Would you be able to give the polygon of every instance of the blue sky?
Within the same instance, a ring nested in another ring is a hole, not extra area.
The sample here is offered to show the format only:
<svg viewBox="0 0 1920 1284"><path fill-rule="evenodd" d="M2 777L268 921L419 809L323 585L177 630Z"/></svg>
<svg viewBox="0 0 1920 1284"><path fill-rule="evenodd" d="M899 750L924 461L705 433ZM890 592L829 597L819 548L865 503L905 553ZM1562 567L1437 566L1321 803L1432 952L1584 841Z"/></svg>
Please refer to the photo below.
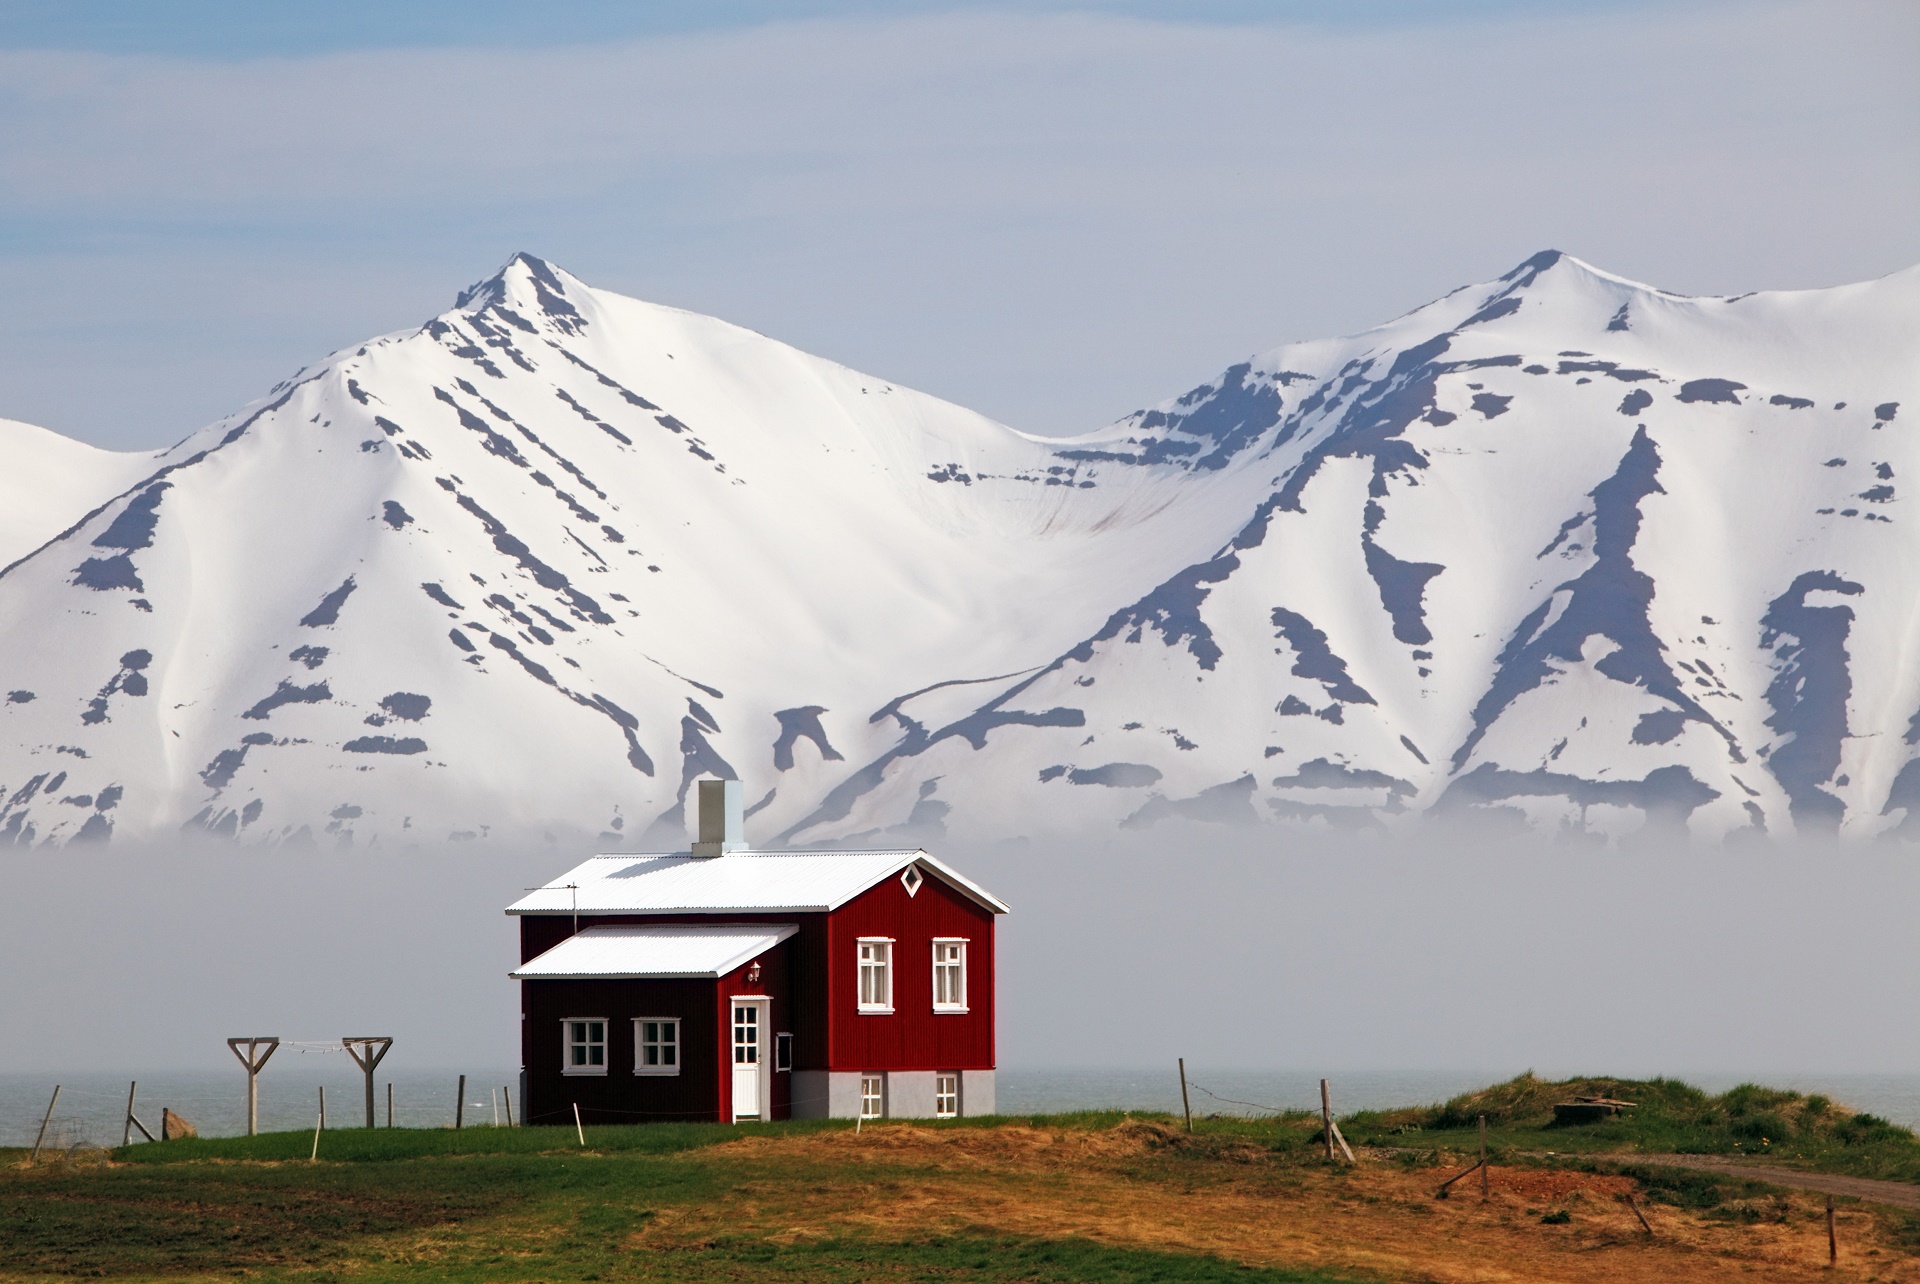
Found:
<svg viewBox="0 0 1920 1284"><path fill-rule="evenodd" d="M1249 351L1367 327L1551 245L1619 273L1692 294L1818 286L1871 277L1920 261L1919 8L1899 3L1133 3L982 6L924 3L449 4L11 3L0 6L0 407L0 413L118 448L161 444L233 410L326 351L420 322L519 249L540 253L603 287L717 315L1039 432L1080 432L1183 390Z"/></svg>
<svg viewBox="0 0 1920 1284"><path fill-rule="evenodd" d="M962 11L1015 14L1082 13L1198 24L1253 25L1297 24L1349 28L1442 24L1532 14L1644 9L1648 0L1186 0L1179 4L1143 0L1030 0L1026 3L970 4L928 0L648 0L638 4L607 0L551 0L535 6L520 0L334 0L324 3L268 4L243 0L8 0L0 41L5 47L217 58L295 56L373 48L534 47L618 41L818 19L881 20Z"/></svg>

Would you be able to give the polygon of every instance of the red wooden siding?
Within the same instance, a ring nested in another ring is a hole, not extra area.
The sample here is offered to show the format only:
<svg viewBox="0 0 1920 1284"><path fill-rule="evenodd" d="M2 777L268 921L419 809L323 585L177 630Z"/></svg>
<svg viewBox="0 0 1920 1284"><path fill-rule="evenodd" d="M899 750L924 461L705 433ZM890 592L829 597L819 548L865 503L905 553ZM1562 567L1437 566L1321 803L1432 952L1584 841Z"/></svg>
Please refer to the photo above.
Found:
<svg viewBox="0 0 1920 1284"><path fill-rule="evenodd" d="M841 1070L936 1070L989 1069L995 1066L994 916L931 875L911 898L897 876L886 879L829 915L826 936L828 1002L831 1012L827 1068ZM858 1012L858 938L893 937L893 1013L865 1014ZM967 938L968 1012L934 1013L931 945L935 937Z"/></svg>

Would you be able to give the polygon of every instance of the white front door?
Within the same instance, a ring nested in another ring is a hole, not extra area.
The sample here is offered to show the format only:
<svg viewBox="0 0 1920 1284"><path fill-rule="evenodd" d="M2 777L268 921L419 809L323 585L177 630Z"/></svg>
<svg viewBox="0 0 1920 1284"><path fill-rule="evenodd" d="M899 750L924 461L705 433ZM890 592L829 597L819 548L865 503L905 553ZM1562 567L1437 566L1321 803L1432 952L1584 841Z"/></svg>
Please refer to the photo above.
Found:
<svg viewBox="0 0 1920 1284"><path fill-rule="evenodd" d="M765 1000L735 1000L732 1004L732 1113L734 1119L758 1119L765 1116L762 1103L765 1066Z"/></svg>

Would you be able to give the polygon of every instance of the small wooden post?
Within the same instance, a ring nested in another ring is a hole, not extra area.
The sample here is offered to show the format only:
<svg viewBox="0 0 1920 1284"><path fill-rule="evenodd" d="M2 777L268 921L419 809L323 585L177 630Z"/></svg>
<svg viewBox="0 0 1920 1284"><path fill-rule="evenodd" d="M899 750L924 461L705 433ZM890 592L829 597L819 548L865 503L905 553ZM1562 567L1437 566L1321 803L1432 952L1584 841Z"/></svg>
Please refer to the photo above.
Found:
<svg viewBox="0 0 1920 1284"><path fill-rule="evenodd" d="M1437 1198L1448 1198L1450 1189L1455 1183L1483 1168L1483 1164L1476 1163L1445 1180L1436 1193Z"/></svg>
<svg viewBox="0 0 1920 1284"><path fill-rule="evenodd" d="M1633 1194L1630 1190L1625 1196L1626 1202L1650 1238L1654 1234L1653 1229L1644 1214L1639 1207Z"/></svg>
<svg viewBox="0 0 1920 1284"><path fill-rule="evenodd" d="M461 1130L463 1126L464 1102L466 1076L463 1074L459 1076L457 1094L455 1120L454 1127L456 1131Z"/></svg>
<svg viewBox="0 0 1920 1284"><path fill-rule="evenodd" d="M61 1085L57 1084L54 1090L37 1135L35 1143L29 1158L30 1163L35 1162L42 1146L53 1113L61 1090Z"/></svg>
<svg viewBox="0 0 1920 1284"><path fill-rule="evenodd" d="M131 1140L131 1132L137 1121L134 1115L135 1100L137 1087L137 1081L130 1081L130 1086L125 1119L123 1123L123 1138L121 1143L123 1147L129 1145ZM146 1129L142 1126L141 1131L146 1135L148 1140L152 1140L151 1134L147 1134Z"/></svg>
<svg viewBox="0 0 1920 1284"><path fill-rule="evenodd" d="M493 1114L493 1124L496 1128L500 1126L500 1116L498 1095L496 1090L490 1090L490 1098Z"/></svg>
<svg viewBox="0 0 1920 1284"><path fill-rule="evenodd" d="M226 1043L247 1070L248 1080L247 1098L248 1136L258 1135L258 1111L257 1076L280 1043L279 1037L249 1037L229 1038ZM241 1044L246 1044L246 1051L242 1053Z"/></svg>
<svg viewBox="0 0 1920 1284"><path fill-rule="evenodd" d="M390 1080L386 1086L386 1125L390 1130L393 1126L393 1086Z"/></svg>
<svg viewBox="0 0 1920 1284"><path fill-rule="evenodd" d="M1320 1089L1326 1148L1326 1157L1330 1163L1334 1159L1335 1149L1329 1080L1322 1078L1320 1082Z"/></svg>
<svg viewBox="0 0 1920 1284"><path fill-rule="evenodd" d="M375 1070L393 1044L393 1038L384 1036L342 1037L343 1047L363 1073L365 1081L366 1128L375 1128L375 1109L374 1076Z"/></svg>
<svg viewBox="0 0 1920 1284"><path fill-rule="evenodd" d="M503 1086L501 1090L506 1109L506 1122L508 1127L514 1127L511 1093L510 1087Z"/></svg>
<svg viewBox="0 0 1920 1284"><path fill-rule="evenodd" d="M322 1130L324 1126L324 1110L317 1119L310 1158L310 1162L317 1162L317 1150Z"/></svg>
<svg viewBox="0 0 1920 1284"><path fill-rule="evenodd" d="M1829 1244L1829 1269L1837 1267L1837 1238L1835 1222L1834 1198L1830 1193L1826 1199L1825 1211Z"/></svg>
<svg viewBox="0 0 1920 1284"><path fill-rule="evenodd" d="M1479 1162L1483 1202L1490 1197L1489 1171L1487 1158L1486 1117L1483 1113L1478 1119L1479 1127L1480 1158Z"/></svg>
<svg viewBox="0 0 1920 1284"><path fill-rule="evenodd" d="M318 1087L319 1121L319 1125L323 1130L325 1126L326 1114L325 1093L324 1084Z"/></svg>
<svg viewBox="0 0 1920 1284"><path fill-rule="evenodd" d="M579 1107L577 1101L572 1103L573 1114L575 1119L577 1133L580 1145L584 1148L585 1144L584 1138L584 1134Z"/></svg>
<svg viewBox="0 0 1920 1284"><path fill-rule="evenodd" d="M1178 1059L1178 1063L1186 1130L1191 1134L1193 1130L1193 1126L1187 1081L1184 1070L1184 1057Z"/></svg>

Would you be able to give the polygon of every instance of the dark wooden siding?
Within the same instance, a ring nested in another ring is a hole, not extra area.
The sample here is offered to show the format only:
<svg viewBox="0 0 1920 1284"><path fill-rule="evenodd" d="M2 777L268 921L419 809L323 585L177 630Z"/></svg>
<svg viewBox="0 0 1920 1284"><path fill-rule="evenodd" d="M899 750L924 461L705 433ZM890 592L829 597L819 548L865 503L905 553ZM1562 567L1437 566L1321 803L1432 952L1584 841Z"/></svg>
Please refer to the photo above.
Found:
<svg viewBox="0 0 1920 1284"><path fill-rule="evenodd" d="M782 962L788 973L787 990L792 1005L783 1011L780 1029L794 1034L796 1069L819 1069L828 1067L826 914L768 914L584 915L579 918L580 929L601 925L631 925L743 923L796 924L799 933L785 943L786 955ZM535 958L573 934L574 921L571 915L520 915L519 920L522 963Z"/></svg>
<svg viewBox="0 0 1920 1284"><path fill-rule="evenodd" d="M825 938L828 1006L830 1010L828 1068L840 1070L948 1070L993 1068L995 1063L994 915L930 875L911 898L897 876L888 878L829 915ZM863 1014L858 1011L858 937L893 937L894 1011L889 1014ZM932 1007L932 942L937 936L968 939L968 1012L935 1014Z"/></svg>
<svg viewBox="0 0 1920 1284"><path fill-rule="evenodd" d="M522 982L524 1067L527 1072L526 1124L572 1124L572 1106L578 1102L584 1122L597 1124L730 1119L731 1065L730 999L737 995L765 995L770 999L767 1073L772 1074L773 1117L786 1118L790 1101L790 1075L772 1073L772 1031L790 1028L790 941L760 956L762 974L758 984L746 981L746 966L719 980L542 980ZM633 1020L644 1017L677 1017L681 1022L681 1074L673 1076L635 1076ZM582 1018L603 1019L608 1023L608 1064L606 1075L565 1075L563 1021Z"/></svg>

